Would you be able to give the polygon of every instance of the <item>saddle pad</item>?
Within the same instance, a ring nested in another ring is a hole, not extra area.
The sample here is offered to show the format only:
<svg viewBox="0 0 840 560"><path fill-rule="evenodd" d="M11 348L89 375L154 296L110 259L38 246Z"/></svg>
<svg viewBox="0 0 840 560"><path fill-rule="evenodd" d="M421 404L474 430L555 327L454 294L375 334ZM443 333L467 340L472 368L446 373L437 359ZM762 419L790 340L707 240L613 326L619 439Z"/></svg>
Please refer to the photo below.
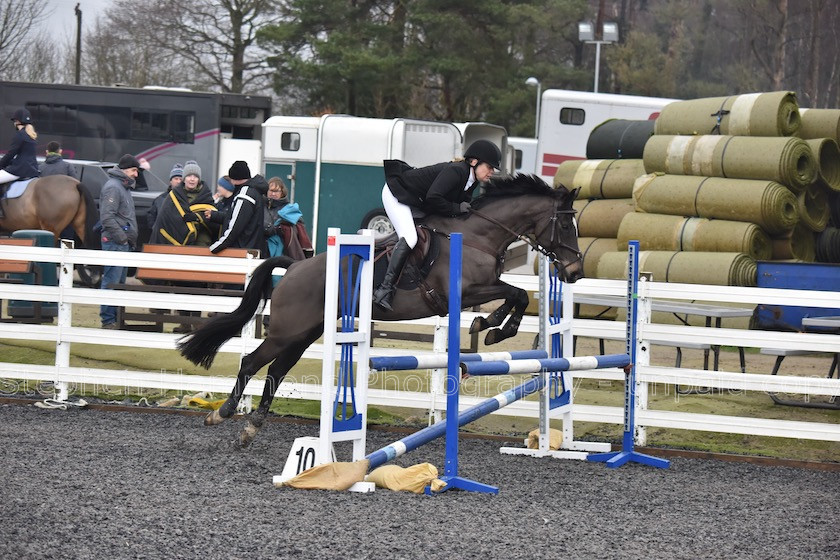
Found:
<svg viewBox="0 0 840 560"><path fill-rule="evenodd" d="M29 183L36 178L31 178L29 179L21 180L12 182L9 186L5 197L10 199L20 197L25 191Z"/></svg>

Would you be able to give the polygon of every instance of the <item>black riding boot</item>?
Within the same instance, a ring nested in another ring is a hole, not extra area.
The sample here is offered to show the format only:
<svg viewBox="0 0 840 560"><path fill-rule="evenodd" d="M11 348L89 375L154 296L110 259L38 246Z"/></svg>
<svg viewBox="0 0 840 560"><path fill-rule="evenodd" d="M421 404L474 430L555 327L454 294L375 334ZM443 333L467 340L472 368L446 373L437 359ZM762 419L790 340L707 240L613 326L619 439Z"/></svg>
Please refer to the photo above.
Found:
<svg viewBox="0 0 840 560"><path fill-rule="evenodd" d="M384 280L374 292L372 301L387 311L392 311L391 303L396 287L396 283L407 259L412 250L404 238L400 238L393 250L387 271Z"/></svg>

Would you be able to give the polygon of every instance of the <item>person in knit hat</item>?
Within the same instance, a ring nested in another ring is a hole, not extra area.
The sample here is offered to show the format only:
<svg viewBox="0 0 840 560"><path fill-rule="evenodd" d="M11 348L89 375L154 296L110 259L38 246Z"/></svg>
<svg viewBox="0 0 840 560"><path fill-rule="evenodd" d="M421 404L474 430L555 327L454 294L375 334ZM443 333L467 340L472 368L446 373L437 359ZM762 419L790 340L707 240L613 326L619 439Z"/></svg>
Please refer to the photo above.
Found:
<svg viewBox="0 0 840 560"><path fill-rule="evenodd" d="M262 175L251 176L250 170L246 162L239 160L230 167L228 175L236 190L233 199L233 208L226 218L222 226L222 233L217 242L213 243L210 247L211 252L216 253L228 247L258 249L262 257L268 256L268 248L263 229L263 209L266 205L265 196L269 187L268 183Z"/></svg>
<svg viewBox="0 0 840 560"><path fill-rule="evenodd" d="M176 162L170 172L167 190L154 199L150 208L146 215L147 225L150 230L154 233L154 225L161 208L164 202L169 195L171 189L181 185L183 181L183 164Z"/></svg>
<svg viewBox="0 0 840 560"><path fill-rule="evenodd" d="M233 194L236 189L228 176L223 176L218 179L215 193L213 197L216 210L212 211L209 210L205 212L205 217L215 223L221 225L232 208L233 198Z"/></svg>
<svg viewBox="0 0 840 560"><path fill-rule="evenodd" d="M218 226L205 219L205 212L215 210L212 196L206 186L201 180L201 167L194 161L187 161L183 168L183 183L172 187L170 192L164 199L152 229L150 242L178 245L208 246L218 237Z"/></svg>

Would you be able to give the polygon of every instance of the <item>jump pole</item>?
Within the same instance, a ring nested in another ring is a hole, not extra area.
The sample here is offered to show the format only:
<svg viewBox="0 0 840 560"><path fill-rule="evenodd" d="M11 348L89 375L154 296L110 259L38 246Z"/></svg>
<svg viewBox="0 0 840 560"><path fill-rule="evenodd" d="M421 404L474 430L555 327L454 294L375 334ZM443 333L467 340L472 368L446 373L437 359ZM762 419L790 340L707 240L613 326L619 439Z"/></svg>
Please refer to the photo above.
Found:
<svg viewBox="0 0 840 560"><path fill-rule="evenodd" d="M637 338L638 321L639 241L630 241L628 247L628 306L626 328L626 344L631 363L625 379L624 416L624 427L621 451L588 455L587 460L597 462L605 462L608 468L616 468L628 462L635 462L660 468L666 468L670 467L670 461L634 451L635 421L636 369L639 342Z"/></svg>

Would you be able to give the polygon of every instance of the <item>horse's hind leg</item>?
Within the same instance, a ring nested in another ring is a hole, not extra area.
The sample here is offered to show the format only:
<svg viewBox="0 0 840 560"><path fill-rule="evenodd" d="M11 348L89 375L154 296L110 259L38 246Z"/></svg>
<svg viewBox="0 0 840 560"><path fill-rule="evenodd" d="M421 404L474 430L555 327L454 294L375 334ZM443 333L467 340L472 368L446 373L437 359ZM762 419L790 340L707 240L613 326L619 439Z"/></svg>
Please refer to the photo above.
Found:
<svg viewBox="0 0 840 560"><path fill-rule="evenodd" d="M492 327L500 326L511 310L512 306L509 300L505 300L498 308L485 318L483 317L476 317L470 327L469 332L470 334L474 334Z"/></svg>
<svg viewBox="0 0 840 560"><path fill-rule="evenodd" d="M233 415L248 383L256 372L275 357L279 350L270 338L263 341L255 351L244 357L234 386L228 398L219 409L213 411L205 417L204 424L208 426L217 425Z"/></svg>

